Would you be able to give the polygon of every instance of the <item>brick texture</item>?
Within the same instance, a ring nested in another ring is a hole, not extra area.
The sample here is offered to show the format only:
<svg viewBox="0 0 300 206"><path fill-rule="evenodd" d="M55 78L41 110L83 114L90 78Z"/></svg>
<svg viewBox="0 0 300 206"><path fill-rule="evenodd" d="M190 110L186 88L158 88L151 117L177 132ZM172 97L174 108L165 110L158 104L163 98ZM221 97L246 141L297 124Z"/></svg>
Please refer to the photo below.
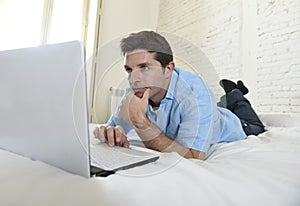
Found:
<svg viewBox="0 0 300 206"><path fill-rule="evenodd" d="M191 41L205 53L213 65L219 79L223 78L227 78L235 80L242 79L246 82L253 82L253 87L250 88L251 94L251 99L257 112L266 114L271 113L282 113L296 115L300 115L300 1L296 0L258 0L250 2L254 7L253 11L247 11L248 0L161 0L159 14L157 30L172 33L183 37ZM244 57L248 55L254 58L246 61ZM247 27L253 30L249 34ZM200 71L206 68L199 68ZM251 67L255 64L255 68ZM245 72L245 68L249 69Z"/></svg>
<svg viewBox="0 0 300 206"><path fill-rule="evenodd" d="M283 113L300 114L299 107L300 109L300 1L294 0L288 0L274 1L259 0L257 8L257 21L258 39L257 62L257 82L259 90L257 97L259 105L259 110L264 113Z"/></svg>

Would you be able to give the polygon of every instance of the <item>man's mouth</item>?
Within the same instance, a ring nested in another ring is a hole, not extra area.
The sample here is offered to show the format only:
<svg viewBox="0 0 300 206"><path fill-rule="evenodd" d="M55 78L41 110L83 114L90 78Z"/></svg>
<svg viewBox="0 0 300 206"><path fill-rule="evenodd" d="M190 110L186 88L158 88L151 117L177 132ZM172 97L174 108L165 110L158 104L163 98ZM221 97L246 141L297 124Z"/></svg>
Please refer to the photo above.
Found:
<svg viewBox="0 0 300 206"><path fill-rule="evenodd" d="M131 89L133 90L135 95L141 98L146 90L148 88L146 87L142 88L135 88Z"/></svg>

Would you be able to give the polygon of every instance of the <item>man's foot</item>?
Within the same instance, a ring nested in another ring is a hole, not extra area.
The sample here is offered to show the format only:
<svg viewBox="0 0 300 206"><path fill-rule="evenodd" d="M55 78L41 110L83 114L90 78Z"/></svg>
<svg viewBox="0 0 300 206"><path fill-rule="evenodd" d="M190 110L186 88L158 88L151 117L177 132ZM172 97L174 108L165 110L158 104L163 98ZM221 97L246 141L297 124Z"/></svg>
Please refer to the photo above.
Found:
<svg viewBox="0 0 300 206"><path fill-rule="evenodd" d="M221 87L225 90L225 93L229 93L230 92L234 89L237 88L237 85L233 82L229 80L225 79L221 79L219 83Z"/></svg>
<svg viewBox="0 0 300 206"><path fill-rule="evenodd" d="M245 86L241 80L240 80L236 82L238 83L237 84L236 88L240 90L243 94L244 95L248 93L249 91L247 87Z"/></svg>

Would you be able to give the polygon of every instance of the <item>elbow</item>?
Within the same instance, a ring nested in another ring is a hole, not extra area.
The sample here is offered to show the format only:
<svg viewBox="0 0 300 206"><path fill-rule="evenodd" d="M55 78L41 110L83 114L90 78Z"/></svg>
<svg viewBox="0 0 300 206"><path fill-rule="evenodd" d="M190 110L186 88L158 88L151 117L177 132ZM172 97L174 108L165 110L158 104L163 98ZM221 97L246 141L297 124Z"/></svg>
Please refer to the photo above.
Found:
<svg viewBox="0 0 300 206"><path fill-rule="evenodd" d="M189 149L189 150L184 157L188 159L192 158L195 159L204 160L206 155L206 153L204 152L198 151L193 149Z"/></svg>

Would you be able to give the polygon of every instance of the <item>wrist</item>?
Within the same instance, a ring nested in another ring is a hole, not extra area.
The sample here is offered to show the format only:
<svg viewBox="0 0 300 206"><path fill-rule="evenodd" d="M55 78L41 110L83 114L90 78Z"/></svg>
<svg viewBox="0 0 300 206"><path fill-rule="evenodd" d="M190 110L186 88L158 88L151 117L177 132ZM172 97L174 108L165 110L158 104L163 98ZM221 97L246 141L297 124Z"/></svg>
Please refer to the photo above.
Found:
<svg viewBox="0 0 300 206"><path fill-rule="evenodd" d="M145 130L150 127L152 123L151 122L146 116L141 116L141 117L134 119L131 120L132 126L135 128L133 129L140 130Z"/></svg>
<svg viewBox="0 0 300 206"><path fill-rule="evenodd" d="M157 137L162 133L160 129L155 125L147 118L142 126L138 127L134 127L135 130L139 136L143 141L148 141L152 140Z"/></svg>

